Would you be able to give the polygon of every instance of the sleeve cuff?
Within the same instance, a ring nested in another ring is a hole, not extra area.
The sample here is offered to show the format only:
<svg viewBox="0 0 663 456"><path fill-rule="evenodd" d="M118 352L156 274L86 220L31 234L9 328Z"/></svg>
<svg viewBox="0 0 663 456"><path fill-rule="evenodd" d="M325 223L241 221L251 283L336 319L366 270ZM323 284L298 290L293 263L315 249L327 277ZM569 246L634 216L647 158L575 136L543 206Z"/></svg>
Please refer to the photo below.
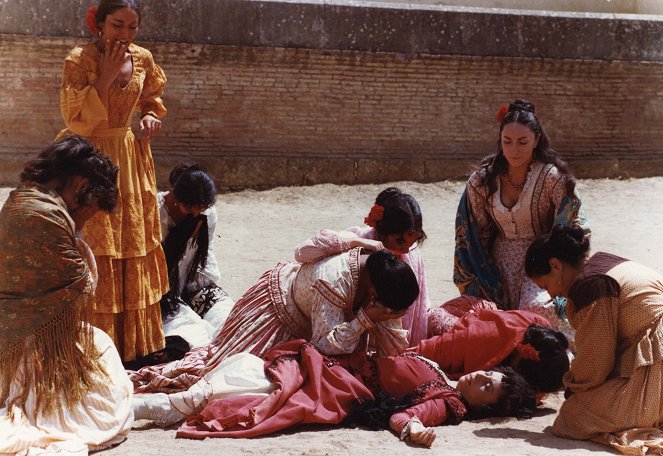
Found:
<svg viewBox="0 0 663 456"><path fill-rule="evenodd" d="M356 318L365 330L369 330L373 328L374 324L371 320L366 314L363 309L362 310L361 308L357 314Z"/></svg>

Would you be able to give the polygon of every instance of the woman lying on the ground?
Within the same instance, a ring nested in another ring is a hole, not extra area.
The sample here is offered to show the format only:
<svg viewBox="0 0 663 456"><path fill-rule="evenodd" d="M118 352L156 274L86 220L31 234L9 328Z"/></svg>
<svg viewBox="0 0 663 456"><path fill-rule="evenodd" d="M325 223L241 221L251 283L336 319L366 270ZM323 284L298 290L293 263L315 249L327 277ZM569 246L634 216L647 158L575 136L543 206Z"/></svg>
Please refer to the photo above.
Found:
<svg viewBox="0 0 663 456"><path fill-rule="evenodd" d="M275 347L265 355L266 375L274 384L275 389L267 396L245 395L212 400L200 414L189 417L177 433L178 437L196 438L217 437L255 437L283 430L300 424L313 423L338 424L366 424L390 427L403 439L409 438L415 443L430 446L435 438L432 426L458 423L466 417L482 418L490 416L504 416L529 417L536 406L534 392L522 377L509 368L500 368L487 372L475 372L461 378L455 386L433 362L417 354L407 354L390 357L368 357L363 353L341 359L325 357L311 345L302 340L295 340ZM376 416L376 410L380 410L382 415Z"/></svg>
<svg viewBox="0 0 663 456"><path fill-rule="evenodd" d="M548 234L535 240L528 249L525 264L526 272L537 284L551 294L568 297L568 319L576 332L576 348L575 357L565 378L566 398L552 427L553 433L561 437L584 440L592 440L608 444L627 454L645 454L649 448L657 452L663 451L663 433L660 428L663 417L663 275L635 262L604 252L597 252L588 259L589 242L580 227L558 225Z"/></svg>
<svg viewBox="0 0 663 456"><path fill-rule="evenodd" d="M50 454L68 454L87 455L89 450L104 448L123 441L131 428L133 420L131 404L132 386L122 366L119 354L109 336L89 323L93 296L97 281L97 269L92 252L79 236L79 231L88 219L99 211L111 212L116 206L118 199L117 178L118 168L89 142L79 137L69 136L49 146L34 160L27 163L21 175L21 185L11 192L0 213L0 333L0 454L40 454L43 449Z"/></svg>
<svg viewBox="0 0 663 456"><path fill-rule="evenodd" d="M381 191L364 222L368 227L354 226L340 232L324 230L295 248L295 260L304 263L314 262L326 257L343 252L355 247L361 247L369 250L388 249L396 254L411 267L417 278L420 291L419 295L402 319L403 328L409 331L409 345L412 346L426 338L426 312L430 304L426 282L423 257L419 247L426 237L422 224L422 215L419 205L413 196L401 192L398 188L391 187Z"/></svg>
<svg viewBox="0 0 663 456"><path fill-rule="evenodd" d="M539 392L552 392L561 388L563 376L569 370L568 343L564 334L551 328L548 320L536 313L523 310L502 311L496 309L494 304L474 297L461 296L429 311L429 327L434 331L438 330L440 334L431 337L410 350L421 354L437 362L443 371L455 379L472 371L491 369L499 365L510 366L525 377L530 384ZM455 323L448 327L451 322Z"/></svg>
<svg viewBox="0 0 663 456"><path fill-rule="evenodd" d="M131 374L137 392L176 392L188 389L230 355L245 352L261 356L274 346L290 340L302 338L308 340L323 353L329 355L341 355L367 350L367 338L380 355L388 356L402 353L407 348L407 331L403 330L400 319L419 294L416 278L411 268L392 253L382 250L368 254L358 248L314 263L302 264L297 262L281 263L269 270L237 301L223 327L209 346L194 349L181 360L157 366L149 366Z"/></svg>
<svg viewBox="0 0 663 456"><path fill-rule="evenodd" d="M165 336L176 334L183 336L193 347L208 344L215 331L221 327L234 303L220 285L220 274L213 246L217 221L217 212L214 206L216 195L216 187L210 175L197 164L178 163L172 170L169 177L171 188L168 192L159 192L157 196L160 214L162 242L168 267L170 291L162 298L161 305Z"/></svg>

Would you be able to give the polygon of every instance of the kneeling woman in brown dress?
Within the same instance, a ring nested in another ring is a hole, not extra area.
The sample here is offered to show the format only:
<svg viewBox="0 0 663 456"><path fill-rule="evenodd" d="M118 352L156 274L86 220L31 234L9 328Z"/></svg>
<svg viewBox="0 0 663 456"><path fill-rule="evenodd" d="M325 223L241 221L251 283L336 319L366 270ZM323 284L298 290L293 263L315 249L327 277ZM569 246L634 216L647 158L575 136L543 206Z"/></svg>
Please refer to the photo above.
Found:
<svg viewBox="0 0 663 456"><path fill-rule="evenodd" d="M589 243L580 227L556 225L551 233L535 240L528 249L525 262L526 274L553 296L564 296L568 298L568 318L575 331L576 354L565 379L566 399L552 428L554 435L572 439L593 440L611 445L624 453L639 454L651 446L659 451L663 448L663 432L659 429L663 416L663 275L635 262L608 253L598 252L588 258Z"/></svg>

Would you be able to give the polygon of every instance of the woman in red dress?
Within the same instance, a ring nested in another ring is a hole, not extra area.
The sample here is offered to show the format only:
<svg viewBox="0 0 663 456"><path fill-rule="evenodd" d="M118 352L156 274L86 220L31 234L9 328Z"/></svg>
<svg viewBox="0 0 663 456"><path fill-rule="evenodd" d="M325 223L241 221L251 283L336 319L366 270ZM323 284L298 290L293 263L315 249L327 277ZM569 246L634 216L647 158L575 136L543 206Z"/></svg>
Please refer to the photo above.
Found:
<svg viewBox="0 0 663 456"><path fill-rule="evenodd" d="M489 372L479 371L461 377L455 385L433 362L418 354L409 354L380 358L361 355L336 359L323 356L310 344L302 340L295 340L274 348L265 356L267 376L277 387L269 396L238 396L211 401L200 414L189 417L178 431L178 437L196 438L217 437L254 437L280 431L299 424L314 423L338 424L342 422L389 427L404 439L409 439L414 443L430 446L436 437L432 426L460 423L466 415L478 418L489 416L507 416L528 417L536 407L535 394L524 379L510 368L499 368Z"/></svg>

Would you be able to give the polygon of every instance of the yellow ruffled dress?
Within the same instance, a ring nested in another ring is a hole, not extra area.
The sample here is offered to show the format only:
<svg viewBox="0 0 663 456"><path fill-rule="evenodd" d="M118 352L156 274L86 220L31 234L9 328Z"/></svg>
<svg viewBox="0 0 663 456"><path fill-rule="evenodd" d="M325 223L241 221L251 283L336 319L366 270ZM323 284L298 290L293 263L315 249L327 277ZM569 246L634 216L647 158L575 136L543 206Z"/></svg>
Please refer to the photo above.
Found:
<svg viewBox="0 0 663 456"><path fill-rule="evenodd" d="M67 127L58 137L73 133L87 138L109 156L120 167L119 180L120 199L117 210L110 214L100 210L83 228L83 236L94 252L99 272L99 282L94 302L92 323L107 333L113 340L123 360L128 361L163 348L164 341L159 302L162 295L168 290L167 267L161 244L155 171L149 142L134 136L130 127L134 112L149 113L161 118L167 113L160 98L167 79L160 67L155 64L149 51L131 43L128 49L132 56L133 72L129 82L124 88L113 84L109 90L107 111L94 87L97 77L100 52L95 43L75 47L65 59L61 90L61 112Z"/></svg>

